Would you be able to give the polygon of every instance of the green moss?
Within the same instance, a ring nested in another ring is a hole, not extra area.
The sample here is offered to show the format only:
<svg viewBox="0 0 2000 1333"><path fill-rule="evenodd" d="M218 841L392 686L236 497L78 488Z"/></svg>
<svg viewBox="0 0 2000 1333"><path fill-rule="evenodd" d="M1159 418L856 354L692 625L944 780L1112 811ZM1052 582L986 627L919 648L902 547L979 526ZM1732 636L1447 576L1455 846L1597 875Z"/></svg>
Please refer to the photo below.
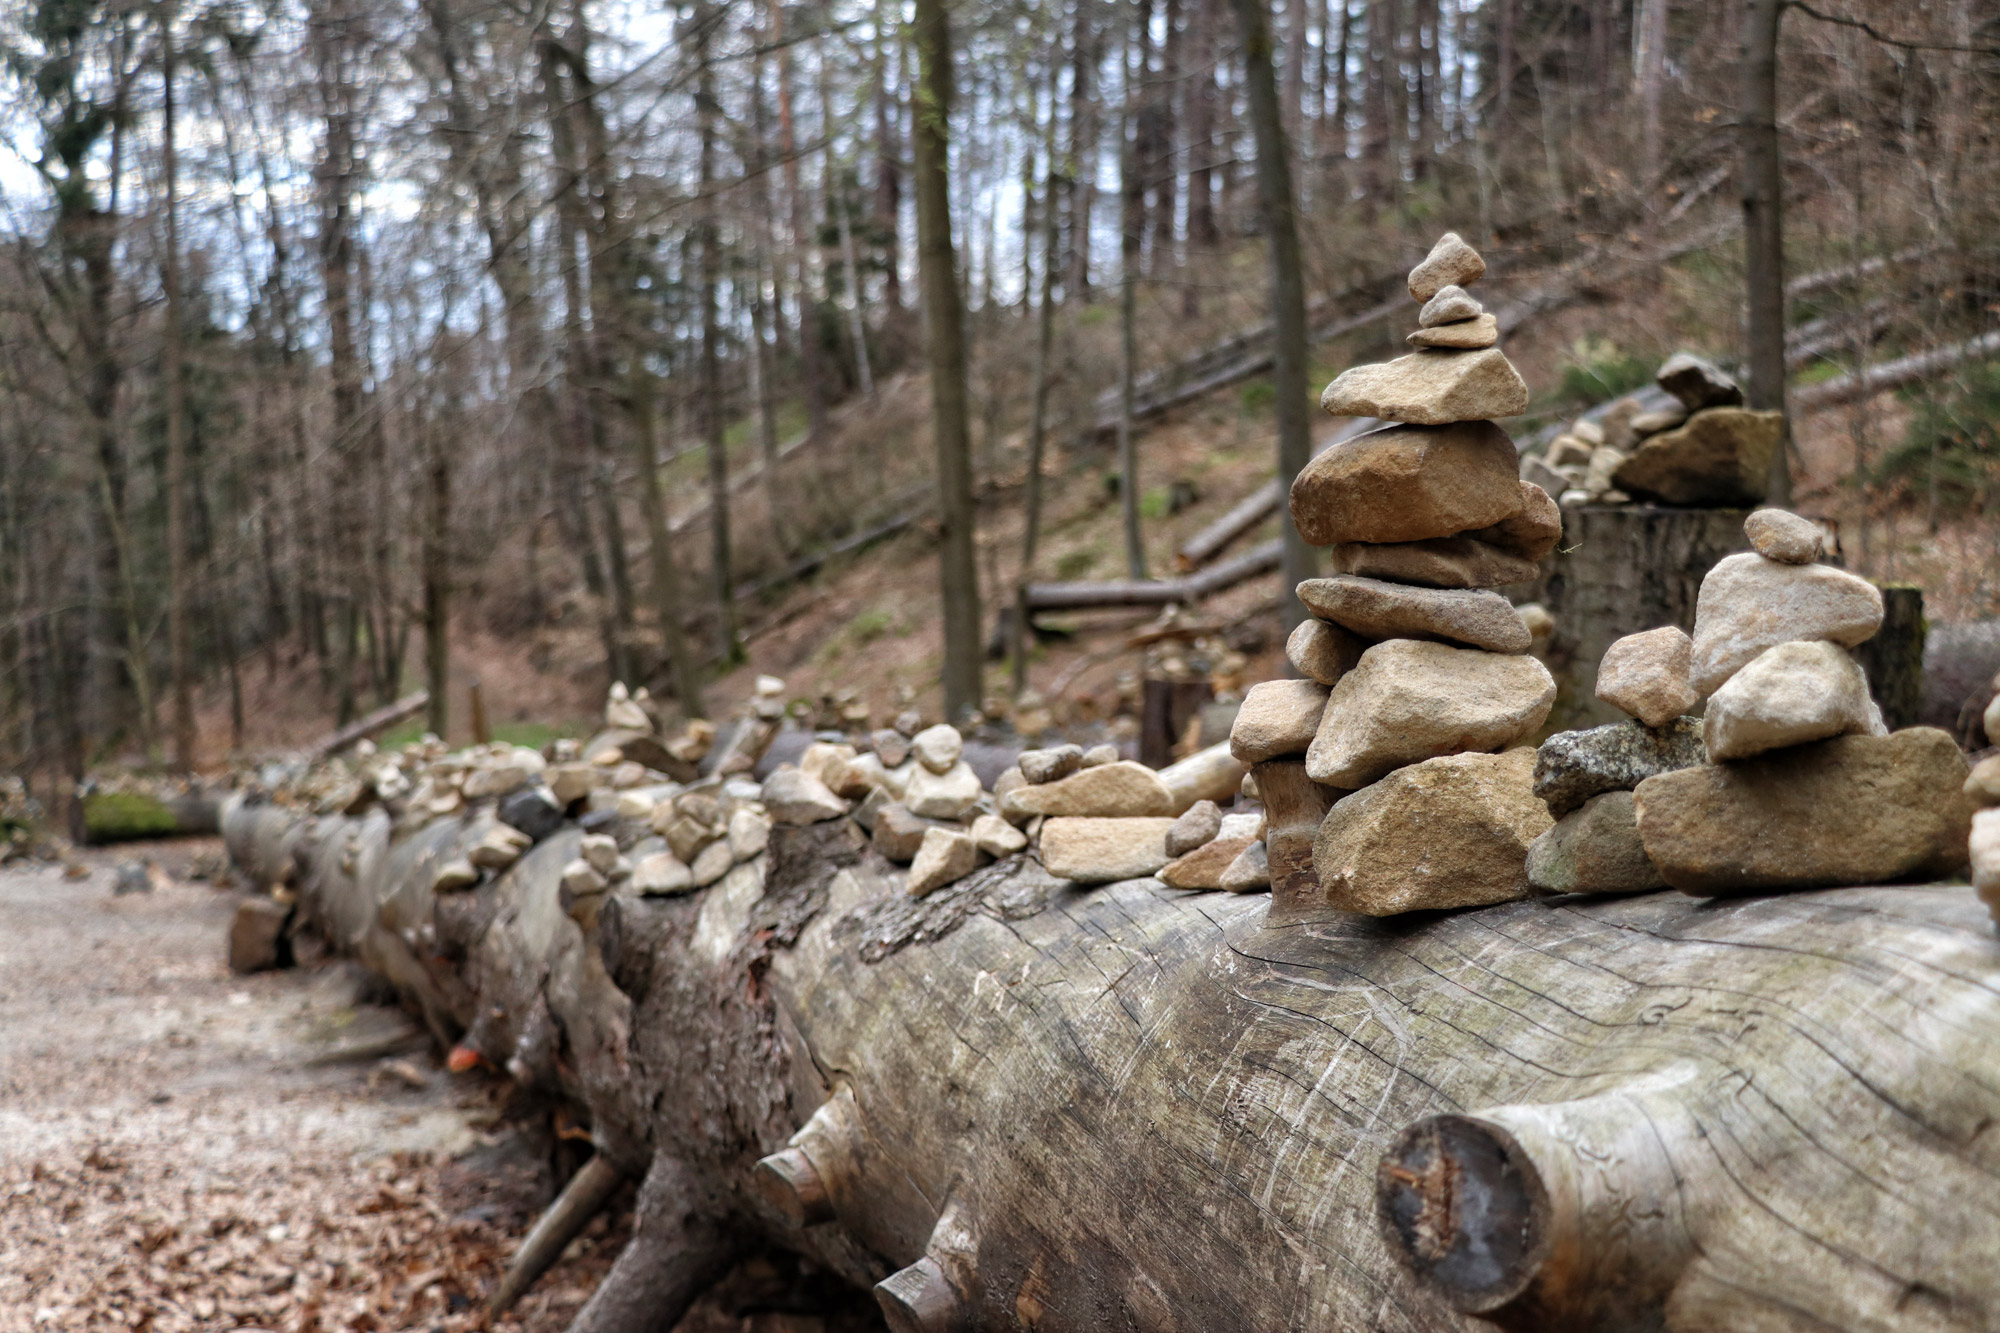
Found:
<svg viewBox="0 0 2000 1333"><path fill-rule="evenodd" d="M144 794L129 792L94 792L83 798L84 820L87 841L93 844L175 835L179 830L179 823L169 809L160 801Z"/></svg>

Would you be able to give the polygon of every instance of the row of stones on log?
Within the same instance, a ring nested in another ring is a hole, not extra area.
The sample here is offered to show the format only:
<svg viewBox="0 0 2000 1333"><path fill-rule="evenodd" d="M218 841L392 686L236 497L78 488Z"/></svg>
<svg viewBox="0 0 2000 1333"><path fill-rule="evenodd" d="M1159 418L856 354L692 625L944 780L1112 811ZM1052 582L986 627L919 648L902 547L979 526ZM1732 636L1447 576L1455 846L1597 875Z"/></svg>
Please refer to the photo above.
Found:
<svg viewBox="0 0 2000 1333"><path fill-rule="evenodd" d="M498 1008L545 1015L561 1055L545 1067L585 1102L605 1155L644 1181L637 1238L576 1327L608 1333L619 1311L666 1321L752 1233L781 1238L852 1281L875 1285L892 1328L1036 1326L1052 1333L1125 1325L1231 1330L1323 1324L1442 1330L1463 1310L1518 1328L1657 1326L1663 1305L1721 1301L1703 1328L1799 1309L1830 1326L1899 1326L1853 1274L1749 1261L1760 1210L1726 1191L1743 1168L1705 1151L1719 1122L1732 1143L1764 1141L1739 1087L1787 1088L1782 1113L1818 1115L1811 1140L1838 1160L1863 1142L1895 1178L1924 1180L1926 1209L1877 1193L1856 1198L1895 1209L1891 1244L1877 1208L1858 1229L1796 1153L1758 1158L1756 1194L1840 1251L1925 1284L1973 1321L1995 1298L1984 1270L1961 1257L1992 1225L1969 1206L1958 1140L1911 1130L1891 1101L1924 1117L1978 1115L1978 1103L1933 1104L1952 1075L1985 1087L1964 1050L1920 1051L1922 1070L1875 1072L1875 1099L1828 1101L1871 1056L1835 1023L1877 984L1840 973L1841 950L1919 952L1952 987L1977 964L1909 907L1892 917L1883 894L1841 907L1698 918L1642 902L1576 909L1530 904L1388 930L1361 921L1292 932L1257 928L1255 913L1128 885L1060 897L1061 910L963 932L926 950L866 963L852 922L907 893L837 819L776 829L767 857L704 890L658 899L615 889L593 936L559 911L553 885L583 834L567 826L475 893L502 899L458 950L472 990L451 1002L463 1022ZM350 918L339 899L364 898L382 923L408 927L431 862L462 853L466 829L452 818L342 869L356 824L386 835L380 813L301 834L303 903ZM1640 1034L1694 1066L1608 1084L1592 1070L1643 1067ZM1104 951L1151 962L1109 982L1135 1023L1103 1023ZM793 1209L751 1163L797 1149L790 1178L806 1197ZM1793 1024L1740 1028L1744 999L1827 1015ZM1456 974L1454 1007L1439 1008L1437 976L1476 951L1484 970ZM1259 766L1269 822L1279 827L1279 766ZM1474 1207L1478 1162L1498 1159L1489 1208ZM1182 1218L1172 1248L1148 1241L1163 1208ZM1418 1120L1441 1103L1459 1109L1464 1134ZM1452 1044L1455 1023L1486 1033L1481 1059ZM1733 949L1727 992L1712 991L1714 948ZM1778 935L1806 947L1802 962L1751 946ZM1031 969L1036 982L999 997L991 981ZM1428 1296L1402 1288L1385 1264L1406 1262ZM1093 1091L1093 1072L1117 1070L1119 1096ZM1260 1203L1248 1207L1245 1183L1269 1178ZM1326 986L1329 965L1361 985ZM1242 1114L1269 1104L1270 1127ZM1692 996L1661 1010L1652 996Z"/></svg>

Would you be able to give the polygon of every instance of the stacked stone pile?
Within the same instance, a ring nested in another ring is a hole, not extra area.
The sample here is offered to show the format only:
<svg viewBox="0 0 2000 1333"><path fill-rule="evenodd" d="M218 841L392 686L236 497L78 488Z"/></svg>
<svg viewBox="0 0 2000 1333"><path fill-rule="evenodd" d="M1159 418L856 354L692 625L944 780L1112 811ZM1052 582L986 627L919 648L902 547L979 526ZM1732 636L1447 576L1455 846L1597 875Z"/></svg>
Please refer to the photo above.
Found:
<svg viewBox="0 0 2000 1333"><path fill-rule="evenodd" d="M1796 515L1768 508L1751 514L1744 528L1755 550L1724 559L1705 577L1699 596L1694 637L1669 627L1621 639L1607 651L1599 674L1598 697L1632 714L1633 721L1550 737L1538 755L1534 788L1558 821L1529 851L1529 879L1544 892L1630 892L1669 886L1700 896L1938 878L1965 865L1974 791L1965 759L1946 733L1925 727L1889 734L1851 650L1875 634L1884 614L1881 593L1867 581L1822 563L1819 529ZM1687 715L1706 699L1702 718Z"/></svg>
<svg viewBox="0 0 2000 1333"><path fill-rule="evenodd" d="M1683 351L1670 358L1657 371L1658 396L1622 398L1595 415L1579 419L1555 436L1541 452L1522 454L1520 476L1544 487L1563 504L1649 501L1679 506L1736 507L1758 503L1765 495L1769 470L1782 435L1782 413L1744 409L1742 390L1725 371L1697 356Z"/></svg>
<svg viewBox="0 0 2000 1333"><path fill-rule="evenodd" d="M1456 235L1446 235L1410 276L1409 291L1421 308L1414 352L1387 363L1350 368L1326 389L1321 405L1336 416L1373 416L1394 424L1334 445L1298 475L1289 497L1295 525L1310 543L1327 547L1336 576L1302 582L1297 593L1312 614L1288 643L1288 658L1306 679L1265 683L1249 690L1231 736L1233 753L1249 765L1267 810L1263 851L1275 893L1290 905L1320 905L1376 915L1498 902L1526 894L1525 850L1550 820L1529 790L1534 751L1518 746L1546 720L1555 682L1531 655L1529 627L1496 587L1530 580L1561 535L1560 512L1543 488L1518 478L1516 448L1494 420L1526 409L1527 387L1498 346L1496 323L1464 289L1484 274L1484 261Z"/></svg>

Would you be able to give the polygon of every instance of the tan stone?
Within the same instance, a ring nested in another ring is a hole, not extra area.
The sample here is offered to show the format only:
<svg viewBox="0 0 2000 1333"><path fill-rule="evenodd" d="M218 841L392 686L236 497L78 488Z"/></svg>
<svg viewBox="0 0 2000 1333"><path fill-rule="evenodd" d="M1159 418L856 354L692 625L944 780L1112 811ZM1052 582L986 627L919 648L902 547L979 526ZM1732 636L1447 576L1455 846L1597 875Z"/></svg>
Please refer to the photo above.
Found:
<svg viewBox="0 0 2000 1333"><path fill-rule="evenodd" d="M480 873L469 858L460 857L444 862L433 875L431 889L434 894L448 894L471 888L480 881Z"/></svg>
<svg viewBox="0 0 2000 1333"><path fill-rule="evenodd" d="M1412 298L1419 303L1428 302L1446 286L1455 285L1463 287L1477 281L1487 270L1482 257L1455 233L1447 232L1438 239L1425 259L1412 269L1408 276L1408 289Z"/></svg>
<svg viewBox="0 0 2000 1333"><path fill-rule="evenodd" d="M1640 413L1632 417L1630 423L1634 435L1643 438L1679 427L1684 424L1690 414L1685 407L1677 405L1670 408Z"/></svg>
<svg viewBox="0 0 2000 1333"><path fill-rule="evenodd" d="M1987 904L1990 916L2000 923L2000 809L1984 809L1974 815L1969 840L1969 854L1972 882L1982 901Z"/></svg>
<svg viewBox="0 0 2000 1333"><path fill-rule="evenodd" d="M774 772L763 784L763 804L775 822L790 825L806 825L837 817L847 812L850 803L836 795L821 782L792 767L783 767Z"/></svg>
<svg viewBox="0 0 2000 1333"><path fill-rule="evenodd" d="M1474 320L1485 313L1483 306L1459 286L1452 284L1439 289L1420 309L1418 322L1421 328L1426 329Z"/></svg>
<svg viewBox="0 0 2000 1333"><path fill-rule="evenodd" d="M1648 778L1635 788L1638 822L1645 849L1670 886L1695 896L1723 896L1766 891L1930 880L1954 874L1965 866L1973 806L1961 788L1969 769L1964 755L1946 732L1918 726L1884 737L1850 735L1772 752L1742 761L1693 767Z"/></svg>
<svg viewBox="0 0 2000 1333"><path fill-rule="evenodd" d="M667 896L691 891L695 887L693 877L688 866L670 852L660 851L642 858L634 865L629 882L630 889L644 896Z"/></svg>
<svg viewBox="0 0 2000 1333"><path fill-rule="evenodd" d="M1693 414L1682 427L1646 438L1614 472L1612 484L1629 493L1675 505L1723 507L1755 504L1764 498L1771 464L1784 428L1780 412L1720 406Z"/></svg>
<svg viewBox="0 0 2000 1333"><path fill-rule="evenodd" d="M1039 784L1057 781L1077 771L1081 766L1083 749L1073 743L1022 752L1017 763L1028 783Z"/></svg>
<svg viewBox="0 0 2000 1333"><path fill-rule="evenodd" d="M1494 315L1484 313L1463 322L1419 329L1407 335L1406 342L1413 347L1422 348L1477 350L1496 346L1499 339L1498 321Z"/></svg>
<svg viewBox="0 0 2000 1333"><path fill-rule="evenodd" d="M921 764L933 774L943 775L949 773L959 761L964 741L957 729L947 724L941 723L920 731L912 740L910 748Z"/></svg>
<svg viewBox="0 0 2000 1333"><path fill-rule="evenodd" d="M1402 638L1446 641L1484 648L1497 653L1525 653L1531 645L1531 636L1507 598L1487 590L1416 588L1373 579L1339 576L1305 581L1298 585L1297 594L1310 611L1363 637L1375 640Z"/></svg>
<svg viewBox="0 0 2000 1333"><path fill-rule="evenodd" d="M932 821L919 817L901 804L891 803L877 812L872 834L873 846L888 860L897 864L908 864L920 848L926 832L937 825Z"/></svg>
<svg viewBox="0 0 2000 1333"><path fill-rule="evenodd" d="M1843 648L1824 641L1784 643L1763 652L1711 695L1704 717L1704 741L1711 761L1739 760L1771 750L1845 734L1868 732L1872 718L1872 704L1863 670Z"/></svg>
<svg viewBox="0 0 2000 1333"><path fill-rule="evenodd" d="M1008 794L1009 809L1024 815L1108 818L1173 815L1176 805L1172 793L1153 770L1133 761L1118 761L1083 769L1056 782L1019 787Z"/></svg>
<svg viewBox="0 0 2000 1333"><path fill-rule="evenodd" d="M1247 765L1305 752L1319 726L1320 716L1328 697L1328 688L1312 680L1284 680L1263 682L1248 689L1233 723L1230 738L1231 753Z"/></svg>
<svg viewBox="0 0 2000 1333"><path fill-rule="evenodd" d="M1666 887L1646 853L1637 828L1634 798L1631 792L1617 791L1599 795L1559 820L1529 846L1526 869L1531 886L1539 893L1637 893Z"/></svg>
<svg viewBox="0 0 2000 1333"><path fill-rule="evenodd" d="M1044 865L1052 875L1082 883L1103 883L1151 876L1167 864L1166 835L1173 822L1171 818L1055 817L1045 820L1040 832L1040 854Z"/></svg>
<svg viewBox="0 0 2000 1333"><path fill-rule="evenodd" d="M1522 506L1516 450L1504 431L1484 420L1437 427L1395 426L1368 432L1336 444L1317 455L1296 477L1290 491L1290 509L1301 536L1314 546L1348 542L1401 542L1449 536L1498 523L1518 513Z"/></svg>
<svg viewBox="0 0 2000 1333"><path fill-rule="evenodd" d="M691 878L696 888L705 888L717 882L735 866L735 858L728 842L722 840L711 844L700 853L690 865Z"/></svg>
<svg viewBox="0 0 2000 1333"><path fill-rule="evenodd" d="M1781 509L1767 508L1755 511L1745 519L1744 529L1756 553L1770 560L1790 564L1810 564L1823 555L1824 535L1819 525L1805 518Z"/></svg>
<svg viewBox="0 0 2000 1333"><path fill-rule="evenodd" d="M1553 550L1561 538L1563 526L1560 508L1545 489L1532 481L1524 479L1519 482L1522 504L1518 512L1492 526L1467 532L1460 535L1487 543L1524 560L1538 563Z"/></svg>
<svg viewBox="0 0 2000 1333"><path fill-rule="evenodd" d="M1983 807L2000 806L2000 753L1988 756L1973 766L1963 786L1964 793L1977 805Z"/></svg>
<svg viewBox="0 0 2000 1333"><path fill-rule="evenodd" d="M1499 755L1464 754L1432 759L1406 767L1338 802L1322 824L1313 851L1325 903L1335 908L1379 917L1413 911L1479 906L1522 898L1531 891L1526 872L1527 847L1554 822L1530 789L1535 752L1524 746Z"/></svg>
<svg viewBox="0 0 2000 1333"><path fill-rule="evenodd" d="M726 837L734 859L738 861L747 861L763 853L768 845L773 825L769 817L755 809L744 807L733 811L728 821Z"/></svg>
<svg viewBox="0 0 2000 1333"><path fill-rule="evenodd" d="M970 835L980 851L997 859L1023 851L1028 845L1028 839L1022 831L997 815L981 814L971 824Z"/></svg>
<svg viewBox="0 0 2000 1333"><path fill-rule="evenodd" d="M1258 841L1254 836L1212 840L1180 856L1158 871L1159 878L1171 888L1189 890L1220 890L1223 886L1223 876L1239 855Z"/></svg>
<svg viewBox="0 0 2000 1333"><path fill-rule="evenodd" d="M1333 415L1432 425L1510 417L1526 411L1529 399L1526 384L1506 356L1497 347L1474 351L1423 349L1387 362L1353 367L1330 383L1321 398L1322 409Z"/></svg>
<svg viewBox="0 0 2000 1333"><path fill-rule="evenodd" d="M1354 665L1368 645L1366 641L1333 624L1310 617L1296 626L1287 641L1287 660L1305 676L1323 685L1331 686Z"/></svg>
<svg viewBox="0 0 2000 1333"><path fill-rule="evenodd" d="M1399 638L1375 645L1334 689L1306 759L1306 774L1315 782L1342 788L1360 788L1403 766L1444 755L1502 749L1532 734L1546 719L1555 698L1555 683L1546 668L1534 657L1491 653Z"/></svg>
<svg viewBox="0 0 2000 1333"><path fill-rule="evenodd" d="M1167 838L1167 850L1170 856L1180 857L1214 840L1220 833L1223 818L1219 807L1211 800L1199 800L1176 818Z"/></svg>
<svg viewBox="0 0 2000 1333"><path fill-rule="evenodd" d="M1233 893L1248 893L1268 890L1271 884L1271 875L1267 847L1259 840L1244 848L1223 872L1220 878L1220 888Z"/></svg>
<svg viewBox="0 0 2000 1333"><path fill-rule="evenodd" d="M1539 571L1536 563L1474 538L1462 536L1403 543L1342 543L1328 549L1328 566L1334 572L1423 586L1443 588L1490 588L1533 580Z"/></svg>
<svg viewBox="0 0 2000 1333"><path fill-rule="evenodd" d="M944 773L938 773L918 761L906 779L902 800L915 814L928 818L955 819L963 817L980 799L982 790L977 774L965 761L959 760Z"/></svg>
<svg viewBox="0 0 2000 1333"><path fill-rule="evenodd" d="M1543 457L1548 466L1555 468L1573 465L1587 466L1597 447L1602 444L1602 431L1598 430L1598 440L1593 442L1573 433L1559 436L1548 445Z"/></svg>
<svg viewBox="0 0 2000 1333"><path fill-rule="evenodd" d="M980 852L973 838L960 831L934 826L926 830L908 871L905 890L910 896L921 897L963 878L977 868Z"/></svg>
<svg viewBox="0 0 2000 1333"><path fill-rule="evenodd" d="M1601 660L1596 679L1596 697L1657 729L1696 706L1701 700L1691 683L1692 641L1679 627L1669 626L1622 637L1611 644Z"/></svg>
<svg viewBox="0 0 2000 1333"><path fill-rule="evenodd" d="M1705 698L1761 652L1786 641L1823 639L1851 648L1873 636L1883 619L1883 596L1873 584L1854 575L1825 565L1791 565L1771 561L1752 552L1726 556L1705 575L1698 595L1691 682Z"/></svg>

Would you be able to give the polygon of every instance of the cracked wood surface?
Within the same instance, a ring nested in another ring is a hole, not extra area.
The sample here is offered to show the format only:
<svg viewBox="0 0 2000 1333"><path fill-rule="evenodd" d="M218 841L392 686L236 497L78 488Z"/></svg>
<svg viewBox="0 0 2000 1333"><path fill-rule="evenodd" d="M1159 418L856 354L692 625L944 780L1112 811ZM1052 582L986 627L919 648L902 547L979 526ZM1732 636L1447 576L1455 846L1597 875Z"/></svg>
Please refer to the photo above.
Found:
<svg viewBox="0 0 2000 1333"><path fill-rule="evenodd" d="M538 938L547 955L463 970L463 1023L504 1008L509 1038L539 996L564 1040L552 1077L591 1109L601 1145L635 1171L668 1162L691 1213L721 1235L800 1249L854 1282L945 1283L962 1327L1057 1330L1465 1329L1984 1329L2000 1326L2000 1044L2000 943L1969 888L1850 889L1709 903L1665 893L1374 920L1343 915L1272 929L1264 898L1176 892L1149 881L994 897L1022 876L987 873L996 890L921 921L892 901L901 879L839 823L780 834L770 857L684 899L613 899L591 940L561 913L541 936L518 923L547 913L560 846L476 891L503 899L470 957L518 955ZM1451 1171L1401 1169L1428 1207L1437 1272L1399 1260L1377 1170L1410 1130L1442 1144L1442 1115L1525 1156L1543 1193L1530 1254L1479 1294L1454 1286L1448 1249L1478 1240L1477 1195L1439 1191ZM752 1166L793 1140L821 1174L834 1220L797 1230L757 1189ZM355 820L321 820L309 838L267 810L260 836L303 857L305 895L394 899L322 855Z"/></svg>

